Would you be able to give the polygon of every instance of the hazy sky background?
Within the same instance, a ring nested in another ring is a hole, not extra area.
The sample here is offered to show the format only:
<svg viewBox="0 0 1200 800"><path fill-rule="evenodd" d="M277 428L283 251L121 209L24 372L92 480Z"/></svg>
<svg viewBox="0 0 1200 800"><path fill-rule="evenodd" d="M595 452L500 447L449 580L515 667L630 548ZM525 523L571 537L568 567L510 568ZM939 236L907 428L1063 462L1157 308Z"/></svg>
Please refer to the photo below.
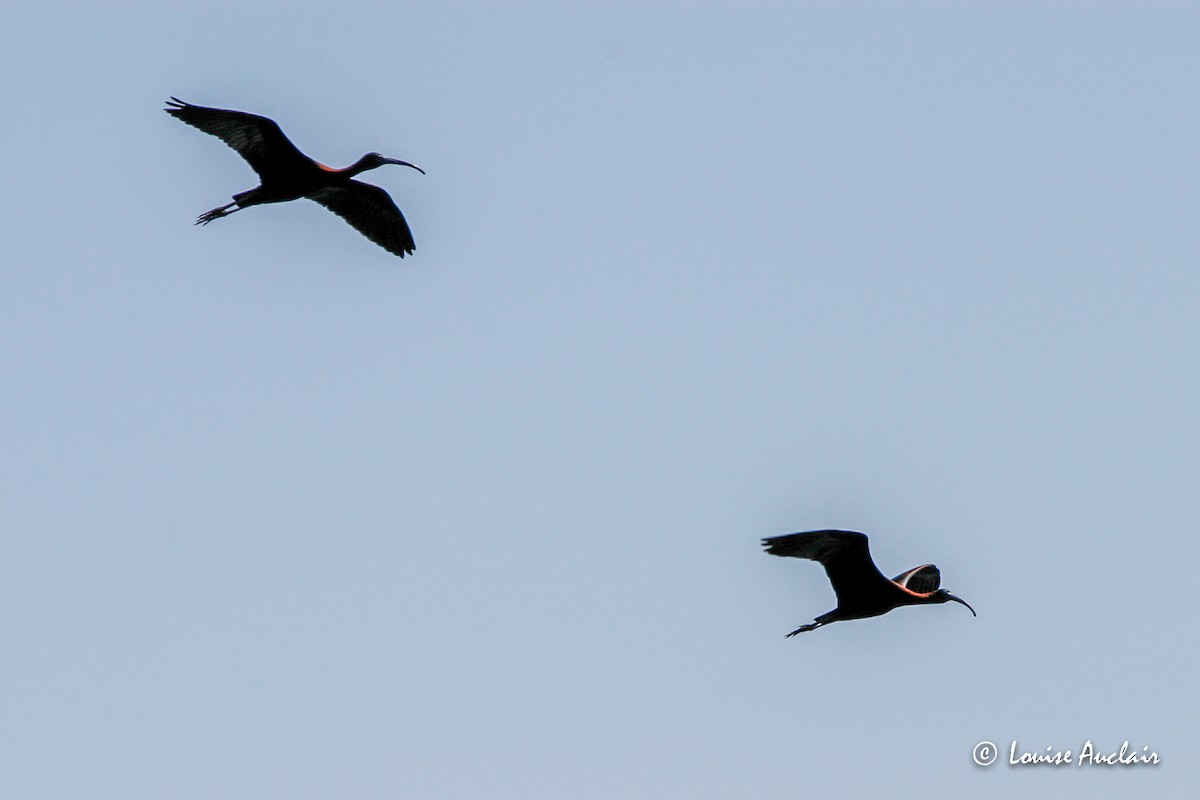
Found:
<svg viewBox="0 0 1200 800"><path fill-rule="evenodd" d="M16 800L610 798L1184 797L1200 783L1196 518L1200 468L1199 8L1192 4L453 4L190 3L9 4L0 31L5 173L0 359L3 372L0 795ZM373 149L423 166L371 172L407 214L419 249L401 262L310 201L254 208L197 229L194 217L257 183L233 150L161 112L166 97L271 115L307 154L338 167ZM956 605L908 609L787 639L784 634L836 604L820 565L763 555L759 538L825 526L864 530L886 575L929 561L980 616ZM1034 750L1151 748L1163 761L1157 768L975 767L976 742Z"/></svg>

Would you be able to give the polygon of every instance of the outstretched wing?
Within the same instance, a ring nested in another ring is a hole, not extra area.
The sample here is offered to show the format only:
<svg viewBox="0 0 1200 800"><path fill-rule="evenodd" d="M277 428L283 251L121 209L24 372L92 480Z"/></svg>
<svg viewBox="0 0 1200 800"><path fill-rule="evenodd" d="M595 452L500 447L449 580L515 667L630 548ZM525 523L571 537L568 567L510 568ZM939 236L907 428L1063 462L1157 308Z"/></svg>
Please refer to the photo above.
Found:
<svg viewBox="0 0 1200 800"><path fill-rule="evenodd" d="M392 253L402 258L415 250L415 243L405 218L384 189L355 180L348 180L344 185L324 188L308 196L341 217L370 240Z"/></svg>
<svg viewBox="0 0 1200 800"><path fill-rule="evenodd" d="M184 122L219 138L241 155L265 181L280 175L285 176L312 166L313 162L293 145L274 121L268 118L243 112L192 105L172 97L165 111Z"/></svg>
<svg viewBox="0 0 1200 800"><path fill-rule="evenodd" d="M927 564L909 570L893 579L895 583L915 593L923 594L935 591L940 587L940 572L937 567L931 564Z"/></svg>
<svg viewBox="0 0 1200 800"><path fill-rule="evenodd" d="M890 581L881 574L870 557L867 535L857 532L829 530L798 533L763 539L763 546L768 554L802 558L817 561L823 565L841 606L869 591L885 590Z"/></svg>

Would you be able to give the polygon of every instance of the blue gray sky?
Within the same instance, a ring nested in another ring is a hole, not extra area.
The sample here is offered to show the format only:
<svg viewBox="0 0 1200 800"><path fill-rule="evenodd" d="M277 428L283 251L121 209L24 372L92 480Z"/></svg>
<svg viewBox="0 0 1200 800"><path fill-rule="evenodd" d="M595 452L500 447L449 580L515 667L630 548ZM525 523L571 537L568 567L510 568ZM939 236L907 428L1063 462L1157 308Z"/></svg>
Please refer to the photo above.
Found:
<svg viewBox="0 0 1200 800"><path fill-rule="evenodd" d="M0 366L3 371L0 795L42 799L588 798L1006 797L1182 796L1195 789L1197 609L1195 584L1200 378L1198 176L1200 10L1187 3L642 4L144 3L13 6L0 29L6 183ZM254 208L198 229L191 221L257 181L232 150L161 112L167 97L270 115L309 156L338 167L373 149L424 167L370 172L406 212L419 249L401 262L310 201ZM763 555L759 538L826 526L866 531L885 574L933 561L979 617L956 605L909 609L784 640L784 634L835 605L820 565ZM982 739L1035 751L1150 747L1163 761L1157 768L977 768L970 753Z"/></svg>

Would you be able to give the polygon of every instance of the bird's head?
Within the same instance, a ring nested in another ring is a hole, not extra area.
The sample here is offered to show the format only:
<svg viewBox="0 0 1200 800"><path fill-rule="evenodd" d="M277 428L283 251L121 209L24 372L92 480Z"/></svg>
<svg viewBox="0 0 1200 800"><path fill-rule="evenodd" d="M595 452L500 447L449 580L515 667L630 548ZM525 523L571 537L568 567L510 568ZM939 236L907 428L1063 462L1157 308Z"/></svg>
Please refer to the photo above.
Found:
<svg viewBox="0 0 1200 800"><path fill-rule="evenodd" d="M376 168L386 164L392 164L410 167L424 174L424 170L412 163L386 157L376 152L371 152L362 157L355 166L358 172L364 171Z"/></svg>
<svg viewBox="0 0 1200 800"><path fill-rule="evenodd" d="M938 589L930 595L930 601L936 603L957 602L967 607L974 616L978 616L967 602L944 589Z"/></svg>

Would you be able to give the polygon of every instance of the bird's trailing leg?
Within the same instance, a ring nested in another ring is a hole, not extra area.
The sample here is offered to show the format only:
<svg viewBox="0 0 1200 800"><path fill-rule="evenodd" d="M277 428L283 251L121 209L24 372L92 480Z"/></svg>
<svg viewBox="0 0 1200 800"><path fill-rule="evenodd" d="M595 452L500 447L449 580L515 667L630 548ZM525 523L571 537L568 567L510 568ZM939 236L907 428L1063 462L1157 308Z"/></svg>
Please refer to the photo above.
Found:
<svg viewBox="0 0 1200 800"><path fill-rule="evenodd" d="M194 224L198 225L205 225L214 220L232 213L240 208L236 202L235 202L213 209L199 216Z"/></svg>
<svg viewBox="0 0 1200 800"><path fill-rule="evenodd" d="M789 638L803 632L807 632L815 629L827 623L822 622L814 622L802 626L785 635L785 638Z"/></svg>
<svg viewBox="0 0 1200 800"><path fill-rule="evenodd" d="M802 626L788 634L784 638L789 638L797 634L810 631L827 624L841 620L841 614L837 608L816 617L813 622Z"/></svg>

